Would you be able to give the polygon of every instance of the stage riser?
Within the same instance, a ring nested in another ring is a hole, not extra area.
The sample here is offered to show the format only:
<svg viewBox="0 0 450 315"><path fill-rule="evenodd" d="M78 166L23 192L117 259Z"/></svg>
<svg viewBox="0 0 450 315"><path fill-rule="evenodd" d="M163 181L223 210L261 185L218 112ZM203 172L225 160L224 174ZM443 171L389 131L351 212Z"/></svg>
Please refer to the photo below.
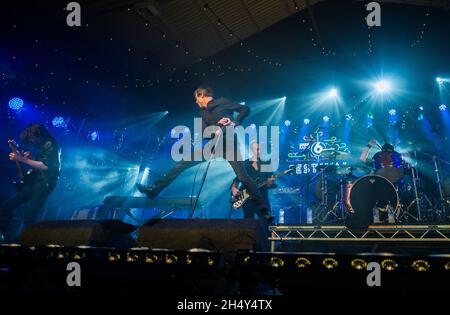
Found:
<svg viewBox="0 0 450 315"><path fill-rule="evenodd" d="M187 250L193 248L200 248L217 251L230 252L240 250L252 250L265 251L269 250L268 233L268 226L258 220L249 220L199 219L184 220L186 219L164 219L164 220L152 220L138 230L138 245L152 248L166 248L182 250Z"/></svg>
<svg viewBox="0 0 450 315"><path fill-rule="evenodd" d="M366 270L366 264L373 262L380 265L381 289L408 291L417 290L450 289L450 255L419 255L369 254L340 255L332 253L263 253L241 252L231 261L225 262L225 254L213 252L194 253L186 251L154 250L141 249L85 248L61 247L57 248L43 247L8 246L2 245L0 249L0 292L8 290L10 292L25 290L29 292L89 293L121 292L135 294L149 293L162 294L223 294L254 293L262 285L276 288L283 294L293 294L311 291L315 289L339 288L375 290L367 285L367 278L371 270ZM68 273L66 265L71 262L77 262L81 269L82 284L80 288L67 286L66 281ZM365 264L360 269L356 268L355 261ZM417 268L417 263L428 267L421 271ZM303 265L298 262L309 262ZM394 266L391 271L388 266Z"/></svg>

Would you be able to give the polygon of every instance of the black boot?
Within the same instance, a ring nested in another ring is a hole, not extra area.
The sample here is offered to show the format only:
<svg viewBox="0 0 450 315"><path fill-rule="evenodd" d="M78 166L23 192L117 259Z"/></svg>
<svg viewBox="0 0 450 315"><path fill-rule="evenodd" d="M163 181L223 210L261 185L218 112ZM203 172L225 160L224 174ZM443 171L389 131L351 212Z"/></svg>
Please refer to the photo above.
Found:
<svg viewBox="0 0 450 315"><path fill-rule="evenodd" d="M146 187L141 184L136 184L137 188L141 193L146 194L149 199L154 199L160 193L153 187Z"/></svg>
<svg viewBox="0 0 450 315"><path fill-rule="evenodd" d="M275 217L271 213L267 208L262 208L260 212L261 212L262 220L263 218L268 225L273 225Z"/></svg>

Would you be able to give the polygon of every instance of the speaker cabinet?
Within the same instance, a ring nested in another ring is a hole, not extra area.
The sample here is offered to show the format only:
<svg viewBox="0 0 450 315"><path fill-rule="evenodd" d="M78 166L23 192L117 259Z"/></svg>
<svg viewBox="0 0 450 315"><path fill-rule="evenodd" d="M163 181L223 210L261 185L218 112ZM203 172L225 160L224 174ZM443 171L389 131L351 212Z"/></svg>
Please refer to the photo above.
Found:
<svg viewBox="0 0 450 315"><path fill-rule="evenodd" d="M118 220L76 220L72 221L44 221L24 228L19 237L19 243L30 246L32 245L39 246L52 244L56 245L71 246L82 246L80 245L92 246L132 247L136 244L135 240L131 237L130 233L136 229L136 227Z"/></svg>
<svg viewBox="0 0 450 315"><path fill-rule="evenodd" d="M145 226L141 227L138 233L138 245L153 248L163 248L181 250L188 250L194 248L200 248L210 250L227 252L239 250L248 250L267 251L271 248L268 239L268 229L267 224L257 220L246 219L242 220L210 219L159 219L149 221Z"/></svg>

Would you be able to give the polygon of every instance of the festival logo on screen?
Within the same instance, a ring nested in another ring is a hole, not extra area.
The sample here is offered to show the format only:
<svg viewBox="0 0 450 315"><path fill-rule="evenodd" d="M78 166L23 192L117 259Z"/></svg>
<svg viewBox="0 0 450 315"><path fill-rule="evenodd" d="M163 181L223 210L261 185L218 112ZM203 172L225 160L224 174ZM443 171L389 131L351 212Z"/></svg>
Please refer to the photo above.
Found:
<svg viewBox="0 0 450 315"><path fill-rule="evenodd" d="M288 162L292 163L292 165L296 164L296 174L317 173L319 170L320 166L334 165L339 167L349 165L348 159L350 158L350 150L346 143L335 136L327 137L323 137L323 131L319 131L311 135L303 136L303 141L297 145L292 145L288 154Z"/></svg>

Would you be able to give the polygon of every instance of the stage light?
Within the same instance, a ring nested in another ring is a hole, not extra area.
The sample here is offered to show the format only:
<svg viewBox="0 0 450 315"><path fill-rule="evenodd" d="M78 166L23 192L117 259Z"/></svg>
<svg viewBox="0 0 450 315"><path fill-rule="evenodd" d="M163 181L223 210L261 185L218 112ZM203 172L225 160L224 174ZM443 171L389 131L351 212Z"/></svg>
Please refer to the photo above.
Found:
<svg viewBox="0 0 450 315"><path fill-rule="evenodd" d="M60 116L56 116L58 117L54 117L52 121L53 126L57 128L64 128L66 125L64 118Z"/></svg>
<svg viewBox="0 0 450 315"><path fill-rule="evenodd" d="M216 262L214 258L210 256L208 256L207 261L208 266L213 266L215 263Z"/></svg>
<svg viewBox="0 0 450 315"><path fill-rule="evenodd" d="M351 114L347 114L346 117L346 119L347 121L352 120L353 116Z"/></svg>
<svg viewBox="0 0 450 315"><path fill-rule="evenodd" d="M444 104L442 104L439 106L439 110L441 111L445 111L447 108L448 107Z"/></svg>
<svg viewBox="0 0 450 315"><path fill-rule="evenodd" d="M338 261L333 258L325 258L322 263L325 268L328 269L333 269L337 267L338 265Z"/></svg>
<svg viewBox="0 0 450 315"><path fill-rule="evenodd" d="M91 141L98 141L99 139L99 132L97 131L92 131L88 133L88 139Z"/></svg>
<svg viewBox="0 0 450 315"><path fill-rule="evenodd" d="M390 117L391 116L395 116L397 114L395 109L390 109L389 112Z"/></svg>
<svg viewBox="0 0 450 315"><path fill-rule="evenodd" d="M359 270L365 270L367 266L368 265L366 261L362 259L354 259L353 261L352 259L351 265L354 269Z"/></svg>
<svg viewBox="0 0 450 315"><path fill-rule="evenodd" d="M126 260L126 262L131 263L137 262L139 258L139 256L137 254L127 253Z"/></svg>
<svg viewBox="0 0 450 315"><path fill-rule="evenodd" d="M427 261L421 260L417 260L412 263L412 267L415 271L420 272L425 272L429 270L430 269L430 265Z"/></svg>
<svg viewBox="0 0 450 315"><path fill-rule="evenodd" d="M443 79L439 77L437 77L436 80L439 85L442 85L444 83L444 79Z"/></svg>
<svg viewBox="0 0 450 315"><path fill-rule="evenodd" d="M274 268L279 268L284 266L284 260L282 258L276 257L271 257L270 262L270 266Z"/></svg>
<svg viewBox="0 0 450 315"><path fill-rule="evenodd" d="M331 119L327 116L324 116L323 118L323 122L325 123L329 123L327 122Z"/></svg>
<svg viewBox="0 0 450 315"><path fill-rule="evenodd" d="M378 81L375 85L377 91L381 93L383 93L389 91L391 87L389 82L384 80L380 80L382 81Z"/></svg>
<svg viewBox="0 0 450 315"><path fill-rule="evenodd" d="M283 96L282 99L282 101L286 101L287 97L285 96Z"/></svg>
<svg viewBox="0 0 450 315"><path fill-rule="evenodd" d="M108 261L111 262L115 262L120 260L121 259L120 254L116 253L108 253Z"/></svg>
<svg viewBox="0 0 450 315"><path fill-rule="evenodd" d="M255 129L256 127L256 126L253 122L250 126L251 129Z"/></svg>
<svg viewBox="0 0 450 315"><path fill-rule="evenodd" d="M22 99L17 97L13 97L15 98L11 98L8 103L9 107L14 110L18 110L22 108L24 103Z"/></svg>
<svg viewBox="0 0 450 315"><path fill-rule="evenodd" d="M373 123L374 117L373 113L369 112L367 115L367 127L369 128L373 126Z"/></svg>
<svg viewBox="0 0 450 315"><path fill-rule="evenodd" d="M423 111L424 109L423 105L422 107L421 105L419 108L420 111Z"/></svg>
<svg viewBox="0 0 450 315"><path fill-rule="evenodd" d="M386 259L381 262L381 267L386 270L389 271L393 271L398 268L398 265L394 260L390 259Z"/></svg>
<svg viewBox="0 0 450 315"><path fill-rule="evenodd" d="M286 128L287 127L291 125L291 121L289 120L285 120L284 125L285 123Z"/></svg>
<svg viewBox="0 0 450 315"><path fill-rule="evenodd" d="M311 265L311 261L308 259L304 257L300 257L296 259L295 264L298 268L305 268L310 265Z"/></svg>
<svg viewBox="0 0 450 315"><path fill-rule="evenodd" d="M238 104L245 105L246 105L246 102L244 101L243 101Z"/></svg>
<svg viewBox="0 0 450 315"><path fill-rule="evenodd" d="M339 91L335 88L333 88L328 92L328 96L330 97L334 97L333 98L337 96L338 92Z"/></svg>
<svg viewBox="0 0 450 315"><path fill-rule="evenodd" d="M165 263L168 264L173 264L177 262L178 261L178 257L176 255L172 254L166 254L165 259Z"/></svg>
<svg viewBox="0 0 450 315"><path fill-rule="evenodd" d="M156 254L152 254L150 255L146 255L145 260L145 262L149 264L153 264L157 262L158 262L159 258Z"/></svg>
<svg viewBox="0 0 450 315"><path fill-rule="evenodd" d="M444 265L444 269L447 271L449 271L450 269L450 262L448 262Z"/></svg>
<svg viewBox="0 0 450 315"><path fill-rule="evenodd" d="M305 125L309 125L310 121L308 118L305 118L303 121Z"/></svg>

